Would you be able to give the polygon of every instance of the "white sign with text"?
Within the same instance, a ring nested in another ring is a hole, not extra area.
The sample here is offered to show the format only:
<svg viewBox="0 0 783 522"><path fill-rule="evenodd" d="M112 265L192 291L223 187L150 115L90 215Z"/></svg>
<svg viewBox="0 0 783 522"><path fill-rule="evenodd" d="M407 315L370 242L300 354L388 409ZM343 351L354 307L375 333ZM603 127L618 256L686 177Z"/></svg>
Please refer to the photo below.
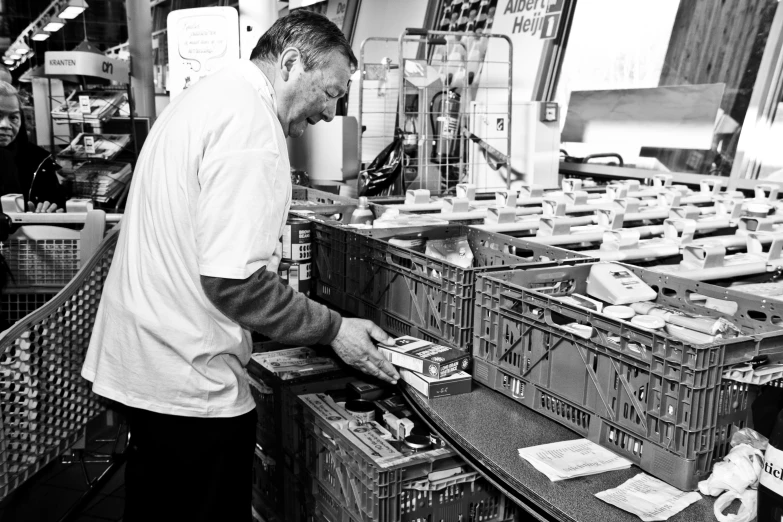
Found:
<svg viewBox="0 0 783 522"><path fill-rule="evenodd" d="M229 7L208 7L173 11L168 15L167 24L169 63L169 72L167 86L172 99L202 78L220 69L226 64L240 57L238 17L236 9Z"/></svg>

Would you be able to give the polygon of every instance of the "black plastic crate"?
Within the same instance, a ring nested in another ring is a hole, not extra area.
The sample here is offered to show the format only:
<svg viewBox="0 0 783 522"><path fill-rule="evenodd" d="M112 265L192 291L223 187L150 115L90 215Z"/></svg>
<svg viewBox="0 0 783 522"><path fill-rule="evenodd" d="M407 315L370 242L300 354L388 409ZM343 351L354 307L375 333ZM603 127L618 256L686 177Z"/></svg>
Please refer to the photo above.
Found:
<svg viewBox="0 0 783 522"><path fill-rule="evenodd" d="M301 432L301 407L297 401L297 396L301 394L314 393L341 389L353 379L343 369L284 381L251 359L247 367L251 382L251 393L255 399L258 417L257 434L257 442L269 455L277 460L283 461L289 456L296 460L303 450L303 436Z"/></svg>
<svg viewBox="0 0 783 522"><path fill-rule="evenodd" d="M296 216L310 220L313 225L313 234L312 245L314 264L314 280L319 280L340 291L344 291L346 287L347 267L348 242L353 234L375 234L375 229L357 229L349 226L353 212L358 207L354 204L343 204L330 206L314 207L309 210L293 212ZM383 212L383 207L372 205L371 209L376 217Z"/></svg>

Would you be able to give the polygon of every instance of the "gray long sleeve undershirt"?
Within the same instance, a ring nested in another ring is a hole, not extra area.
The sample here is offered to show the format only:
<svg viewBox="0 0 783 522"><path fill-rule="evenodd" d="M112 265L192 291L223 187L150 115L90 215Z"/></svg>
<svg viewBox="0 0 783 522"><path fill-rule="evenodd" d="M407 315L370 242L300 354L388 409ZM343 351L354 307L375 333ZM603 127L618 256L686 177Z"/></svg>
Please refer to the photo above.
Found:
<svg viewBox="0 0 783 522"><path fill-rule="evenodd" d="M281 343L295 345L330 344L338 333L342 319L339 314L295 291L289 286L285 285L276 273L266 271L266 267L262 267L248 278L240 280L201 276L201 283L207 297L218 310L244 328L255 331Z"/></svg>

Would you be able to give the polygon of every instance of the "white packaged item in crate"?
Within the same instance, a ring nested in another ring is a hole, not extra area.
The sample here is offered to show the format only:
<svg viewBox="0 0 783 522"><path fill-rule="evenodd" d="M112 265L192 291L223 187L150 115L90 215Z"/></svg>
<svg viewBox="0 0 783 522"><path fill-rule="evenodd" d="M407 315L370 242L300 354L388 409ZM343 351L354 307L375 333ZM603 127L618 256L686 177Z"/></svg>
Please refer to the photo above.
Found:
<svg viewBox="0 0 783 522"><path fill-rule="evenodd" d="M622 305L639 302L656 300L657 292L645 283L627 268L613 263L596 263L591 267L587 282L587 294L592 297L614 305Z"/></svg>

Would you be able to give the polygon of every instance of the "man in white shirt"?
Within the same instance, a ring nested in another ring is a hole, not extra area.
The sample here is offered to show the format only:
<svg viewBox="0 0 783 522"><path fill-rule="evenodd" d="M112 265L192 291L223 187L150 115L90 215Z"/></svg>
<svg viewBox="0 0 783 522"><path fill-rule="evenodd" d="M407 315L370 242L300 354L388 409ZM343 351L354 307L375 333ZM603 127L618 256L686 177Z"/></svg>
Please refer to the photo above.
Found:
<svg viewBox="0 0 783 522"><path fill-rule="evenodd" d="M249 61L240 61L200 81L173 101L156 122L138 160L117 247L103 293L82 375L93 383L94 392L127 406L132 444L126 467L126 522L161 520L220 521L247 520L251 498L251 475L256 416L244 367L251 353L250 329L289 344L330 344L344 361L374 376L394 383L400 376L375 348L372 340L388 342L390 337L370 321L344 318L285 286L277 275L281 236L291 198L290 170L285 138L300 136L307 125L334 118L337 100L346 94L356 59L339 29L322 16L300 10L278 21L261 37Z"/></svg>

